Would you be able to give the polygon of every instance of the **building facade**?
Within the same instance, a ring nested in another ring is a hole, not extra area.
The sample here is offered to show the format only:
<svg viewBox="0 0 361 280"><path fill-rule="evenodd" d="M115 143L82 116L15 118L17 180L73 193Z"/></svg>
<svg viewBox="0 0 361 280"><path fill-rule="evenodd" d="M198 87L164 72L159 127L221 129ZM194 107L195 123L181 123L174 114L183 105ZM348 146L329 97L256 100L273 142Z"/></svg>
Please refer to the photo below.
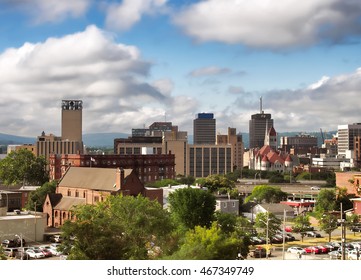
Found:
<svg viewBox="0 0 361 280"><path fill-rule="evenodd" d="M61 120L62 118L61 127L61 137L56 136L52 134L46 135L44 131L38 138L36 144L36 156L43 156L49 161L50 154L83 154L84 151L82 137L82 111L83 105L81 100L62 100L61 113Z"/></svg>
<svg viewBox="0 0 361 280"><path fill-rule="evenodd" d="M196 178L206 177L213 174L225 174L233 171L233 150L231 145L189 145L188 154L188 161L187 174Z"/></svg>
<svg viewBox="0 0 361 280"><path fill-rule="evenodd" d="M318 146L318 142L317 137L309 135L303 134L299 135L293 136L286 136L280 137L280 150L288 152L292 149L294 149L295 153L297 153L297 150L303 150L313 148Z"/></svg>
<svg viewBox="0 0 361 280"><path fill-rule="evenodd" d="M267 128L275 126L274 125L274 123L272 117L271 119L271 114L266 114L262 111L261 113L255 114L251 116L251 120L249 122L249 148L260 148L264 145Z"/></svg>
<svg viewBox="0 0 361 280"><path fill-rule="evenodd" d="M353 150L354 148L354 138L358 136L361 136L361 123L356 123L352 124L344 125L339 125L338 128L338 156L346 158L347 152L349 150Z"/></svg>
<svg viewBox="0 0 361 280"><path fill-rule="evenodd" d="M214 145L216 142L216 120L214 117L213 113L200 113L196 115L196 117L193 122L193 138L194 136L193 142L195 145L202 144L209 144Z"/></svg>
<svg viewBox="0 0 361 280"><path fill-rule="evenodd" d="M43 206L43 212L47 214L47 225L50 227L61 227L65 221L77 219L72 212L73 208L79 205L93 204L93 205L105 200L109 195L127 195L134 196L141 195L157 201L163 205L163 194L162 189L157 189L145 188L143 184L139 179L135 171L130 169L109 168L96 168L70 167L59 182L55 194L51 194L47 196Z"/></svg>
<svg viewBox="0 0 361 280"><path fill-rule="evenodd" d="M139 179L143 183L147 183L165 179L175 179L175 158L174 154L147 154L113 155L90 155L68 154L57 155L53 154L50 157L50 178L53 180L60 179L66 172L70 166L76 167L101 168L116 168L131 169L135 171Z"/></svg>

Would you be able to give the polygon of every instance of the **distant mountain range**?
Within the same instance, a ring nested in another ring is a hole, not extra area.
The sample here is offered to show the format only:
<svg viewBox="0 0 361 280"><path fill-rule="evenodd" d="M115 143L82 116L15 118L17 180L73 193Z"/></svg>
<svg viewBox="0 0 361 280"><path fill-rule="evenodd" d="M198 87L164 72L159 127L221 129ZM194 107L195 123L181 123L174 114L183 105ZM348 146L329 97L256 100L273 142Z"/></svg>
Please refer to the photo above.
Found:
<svg viewBox="0 0 361 280"><path fill-rule="evenodd" d="M88 147L105 147L109 148L113 147L114 139L117 138L127 138L130 134L122 133L92 133L90 134L83 134L83 140L84 144ZM37 138L17 136L13 135L4 134L0 133L0 145L23 144L31 144L35 143ZM278 144L279 142L279 138L283 136L294 136L302 133L317 137L318 139L318 145L321 146L322 142L322 137L320 132L282 132L278 134ZM242 137L246 148L249 146L249 133L242 133ZM331 139L334 134L336 134L336 131L331 131L329 132L324 132L324 139ZM188 135L188 141L191 145L193 142L193 135Z"/></svg>

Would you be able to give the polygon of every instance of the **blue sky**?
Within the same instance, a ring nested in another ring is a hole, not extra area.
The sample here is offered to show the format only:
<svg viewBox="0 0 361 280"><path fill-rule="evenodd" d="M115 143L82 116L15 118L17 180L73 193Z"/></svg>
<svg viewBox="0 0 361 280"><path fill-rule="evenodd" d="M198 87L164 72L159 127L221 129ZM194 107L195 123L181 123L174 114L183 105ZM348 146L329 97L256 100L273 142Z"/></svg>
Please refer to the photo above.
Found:
<svg viewBox="0 0 361 280"><path fill-rule="evenodd" d="M192 134L192 121L197 112L213 112L217 121L217 131L225 133L228 126L236 127L238 132L248 132L248 121L251 115L259 111L259 97L263 97L264 110L273 115L276 131L301 131L336 130L339 124L360 122L360 106L358 102L361 90L361 2L357 0L206 0L202 1L140 0L46 0L0 0L0 93L0 132L26 136L37 136L43 131L60 135L60 105L62 99L80 99L84 100L83 133L108 132L130 133L131 129L150 125L153 121L169 121Z"/></svg>

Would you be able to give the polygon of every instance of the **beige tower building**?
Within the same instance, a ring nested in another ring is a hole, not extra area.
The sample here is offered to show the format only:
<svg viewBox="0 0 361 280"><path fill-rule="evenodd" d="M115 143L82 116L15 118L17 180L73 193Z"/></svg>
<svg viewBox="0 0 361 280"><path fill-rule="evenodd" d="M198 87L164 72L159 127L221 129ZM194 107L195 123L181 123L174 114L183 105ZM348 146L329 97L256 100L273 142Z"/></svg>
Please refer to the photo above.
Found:
<svg viewBox="0 0 361 280"><path fill-rule="evenodd" d="M83 154L82 129L82 100L63 100L61 110L62 108L62 119L61 128L62 136L58 137L52 134L46 135L44 131L38 138L36 145L36 150L37 156L43 156L49 161L50 154Z"/></svg>
<svg viewBox="0 0 361 280"><path fill-rule="evenodd" d="M64 140L74 141L78 142L82 142L82 100L62 100L62 111L61 134L61 138Z"/></svg>

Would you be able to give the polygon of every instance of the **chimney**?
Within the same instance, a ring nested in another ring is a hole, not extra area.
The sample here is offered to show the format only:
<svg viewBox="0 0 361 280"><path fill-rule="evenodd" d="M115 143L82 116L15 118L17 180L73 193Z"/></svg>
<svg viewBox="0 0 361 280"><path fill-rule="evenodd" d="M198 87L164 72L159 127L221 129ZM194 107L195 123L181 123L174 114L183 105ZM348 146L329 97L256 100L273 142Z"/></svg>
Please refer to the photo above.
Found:
<svg viewBox="0 0 361 280"><path fill-rule="evenodd" d="M122 168L117 168L116 175L116 187L120 189L122 189L122 188L124 181L124 169Z"/></svg>

